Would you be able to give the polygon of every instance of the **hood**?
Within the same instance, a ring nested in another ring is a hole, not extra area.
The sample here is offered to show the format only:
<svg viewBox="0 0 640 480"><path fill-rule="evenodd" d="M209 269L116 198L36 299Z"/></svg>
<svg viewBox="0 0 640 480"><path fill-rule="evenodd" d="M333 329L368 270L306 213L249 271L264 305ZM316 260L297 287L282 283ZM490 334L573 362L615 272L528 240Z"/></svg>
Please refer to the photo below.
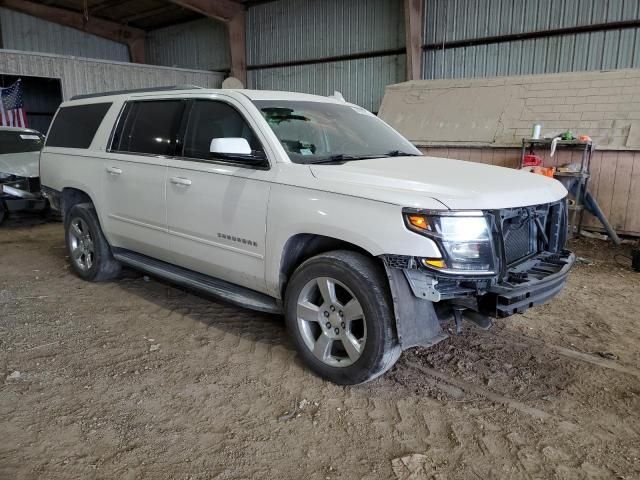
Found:
<svg viewBox="0 0 640 480"><path fill-rule="evenodd" d="M39 151L35 151L33 152L29 152L5 154L0 154L0 175L4 174L8 174L23 177L39 177Z"/></svg>
<svg viewBox="0 0 640 480"><path fill-rule="evenodd" d="M560 182L540 175L514 169L472 162L425 156L411 156L409 157L393 157L347 162L343 164L311 165L311 171L318 180L350 184L350 190L353 195L358 195L358 186L368 191L372 187L378 190L402 192L405 199L407 193L417 196L433 198L453 210L476 209L484 210L515 207L555 202L567 195L567 191Z"/></svg>

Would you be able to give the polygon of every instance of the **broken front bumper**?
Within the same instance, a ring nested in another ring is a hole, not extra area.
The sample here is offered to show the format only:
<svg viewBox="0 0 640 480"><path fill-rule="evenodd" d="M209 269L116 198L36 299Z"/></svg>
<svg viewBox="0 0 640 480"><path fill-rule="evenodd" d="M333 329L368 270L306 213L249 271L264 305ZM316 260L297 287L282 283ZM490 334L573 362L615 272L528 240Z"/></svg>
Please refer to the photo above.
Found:
<svg viewBox="0 0 640 480"><path fill-rule="evenodd" d="M0 202L2 202L2 208L9 212L28 211L41 211L46 209L47 201L43 197L40 191L40 187L39 178L30 178L14 177L8 180L0 181Z"/></svg>
<svg viewBox="0 0 640 480"><path fill-rule="evenodd" d="M509 269L507 279L488 288L488 292L478 298L479 311L493 317L506 317L518 313L522 313L529 308L546 302L557 295L565 285L569 272L575 261L575 255L571 252L566 250L559 253L542 253L523 263Z"/></svg>
<svg viewBox="0 0 640 480"><path fill-rule="evenodd" d="M544 303L558 294L565 285L569 272L575 261L575 256L571 251L564 250L559 253L543 252L515 266L509 268L502 280L497 277L477 279L472 278L455 280L443 278L436 278L422 268L409 268L399 264L396 257L385 257L385 266L392 296L398 336L403 349L415 346L431 346L447 337L439 323L452 316L455 310L470 312L474 315L482 317L505 317L518 313L522 313L532 306Z"/></svg>
<svg viewBox="0 0 640 480"><path fill-rule="evenodd" d="M566 198L553 203L488 211L484 213L491 231L493 269L481 272L459 269L455 272L426 264L416 257L404 255L383 255L394 304L398 335L403 348L415 345L429 345L441 340L444 334L439 323L454 317L459 332L462 319L466 318L482 326L490 325L490 317L505 317L526 311L530 307L546 302L558 294L566 283L568 274L575 260L574 254L564 249L567 233L567 215ZM446 257L446 248L440 247Z"/></svg>
<svg viewBox="0 0 640 480"><path fill-rule="evenodd" d="M414 296L421 299L458 306L473 310L488 316L501 318L525 311L529 308L546 302L558 294L565 284L570 270L575 261L575 255L566 249L558 253L548 252L541 252L516 265L508 267L503 275L480 278L455 279L451 277L435 276L430 272L420 268L403 270Z"/></svg>

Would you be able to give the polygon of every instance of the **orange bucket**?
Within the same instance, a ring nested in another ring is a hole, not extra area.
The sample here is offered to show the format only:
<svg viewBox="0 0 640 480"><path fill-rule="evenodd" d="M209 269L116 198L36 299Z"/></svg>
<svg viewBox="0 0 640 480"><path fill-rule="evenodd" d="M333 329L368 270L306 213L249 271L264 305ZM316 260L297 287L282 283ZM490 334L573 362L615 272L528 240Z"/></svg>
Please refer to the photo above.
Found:
<svg viewBox="0 0 640 480"><path fill-rule="evenodd" d="M546 176L552 178L554 177L555 169L555 167L545 167L537 166L532 169L532 172L538 174Z"/></svg>

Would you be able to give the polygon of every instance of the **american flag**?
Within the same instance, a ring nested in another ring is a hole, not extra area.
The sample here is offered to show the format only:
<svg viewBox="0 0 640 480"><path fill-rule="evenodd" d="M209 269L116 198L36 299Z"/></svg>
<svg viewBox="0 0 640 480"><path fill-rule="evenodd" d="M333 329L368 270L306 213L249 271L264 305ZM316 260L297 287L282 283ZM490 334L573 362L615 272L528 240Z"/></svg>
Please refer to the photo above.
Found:
<svg viewBox="0 0 640 480"><path fill-rule="evenodd" d="M26 114L23 108L23 93L20 79L8 88L0 88L0 110L2 122L2 126L21 127L27 127L27 119Z"/></svg>

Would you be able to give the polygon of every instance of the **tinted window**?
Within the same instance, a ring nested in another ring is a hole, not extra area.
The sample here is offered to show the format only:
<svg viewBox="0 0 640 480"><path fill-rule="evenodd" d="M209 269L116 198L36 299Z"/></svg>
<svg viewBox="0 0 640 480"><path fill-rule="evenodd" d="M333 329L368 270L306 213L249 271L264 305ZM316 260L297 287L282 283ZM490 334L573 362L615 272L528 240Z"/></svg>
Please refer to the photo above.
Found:
<svg viewBox="0 0 640 480"><path fill-rule="evenodd" d="M123 113L121 121L114 135L112 143L112 149L118 151L159 155L173 155L176 141L176 135L182 118L185 102L181 100L160 100L158 101L147 101L133 102L128 105Z"/></svg>
<svg viewBox="0 0 640 480"><path fill-rule="evenodd" d="M40 151L43 145L43 138L40 134L33 132L7 131L0 131L0 154L8 154L29 152Z"/></svg>
<svg viewBox="0 0 640 480"><path fill-rule="evenodd" d="M208 159L212 157L210 150L211 140L215 138L246 138L253 151L263 151L260 143L250 127L239 112L234 108L223 102L202 100L194 102L189 115L187 130L185 135L183 157Z"/></svg>
<svg viewBox="0 0 640 480"><path fill-rule="evenodd" d="M98 103L84 105L65 107L61 108L56 116L47 138L45 145L55 147L80 148L88 148L90 145L99 126L112 103Z"/></svg>

